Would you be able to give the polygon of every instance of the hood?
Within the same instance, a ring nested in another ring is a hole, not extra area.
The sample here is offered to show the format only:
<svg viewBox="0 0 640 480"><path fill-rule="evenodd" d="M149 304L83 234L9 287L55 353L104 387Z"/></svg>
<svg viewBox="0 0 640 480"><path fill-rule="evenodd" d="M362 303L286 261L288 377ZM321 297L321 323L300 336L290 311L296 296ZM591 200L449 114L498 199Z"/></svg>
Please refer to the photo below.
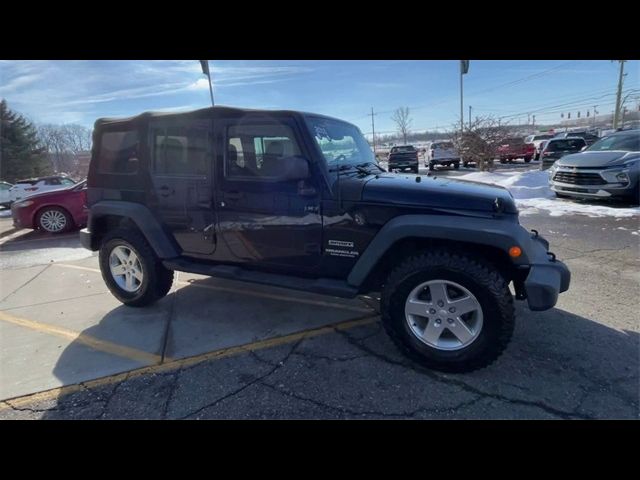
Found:
<svg viewBox="0 0 640 480"><path fill-rule="evenodd" d="M640 157L640 152L632 152L626 151L613 150L609 151L586 151L578 153L566 155L556 162L558 166L573 167L607 167L621 165L632 159Z"/></svg>
<svg viewBox="0 0 640 480"><path fill-rule="evenodd" d="M21 202L25 200L38 200L49 197L54 197L58 195L68 193L74 189L77 184L76 185L57 188L52 190L50 190L43 192L26 195L17 200L17 203Z"/></svg>
<svg viewBox="0 0 640 480"><path fill-rule="evenodd" d="M383 203L401 206L419 206L433 209L478 211L485 212L495 212L497 198L504 212L514 214L518 212L513 198L508 190L502 187L455 179L424 176L393 174L386 173L373 177L369 177L362 189L361 200L365 202ZM415 178L420 178L419 183Z"/></svg>

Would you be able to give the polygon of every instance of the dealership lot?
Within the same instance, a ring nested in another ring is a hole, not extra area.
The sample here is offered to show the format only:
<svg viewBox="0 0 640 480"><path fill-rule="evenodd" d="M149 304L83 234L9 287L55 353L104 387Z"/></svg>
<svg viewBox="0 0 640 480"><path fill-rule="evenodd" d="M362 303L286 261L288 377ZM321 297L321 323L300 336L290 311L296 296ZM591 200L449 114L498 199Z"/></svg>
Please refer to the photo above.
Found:
<svg viewBox="0 0 640 480"><path fill-rule="evenodd" d="M518 306L515 337L503 356L489 368L460 376L427 371L406 360L391 343L379 325L375 299L346 300L181 273L170 294L156 305L142 310L121 306L108 292L97 269L97 257L80 248L75 233L57 237L24 231L12 232L9 218L0 218L0 339L0 418L540 418L638 418L640 331L637 300L640 296L639 217L618 218L577 215L558 217L536 214L522 217L521 222L549 239L554 252L570 266L573 275L571 290L561 296L556 309L537 313Z"/></svg>

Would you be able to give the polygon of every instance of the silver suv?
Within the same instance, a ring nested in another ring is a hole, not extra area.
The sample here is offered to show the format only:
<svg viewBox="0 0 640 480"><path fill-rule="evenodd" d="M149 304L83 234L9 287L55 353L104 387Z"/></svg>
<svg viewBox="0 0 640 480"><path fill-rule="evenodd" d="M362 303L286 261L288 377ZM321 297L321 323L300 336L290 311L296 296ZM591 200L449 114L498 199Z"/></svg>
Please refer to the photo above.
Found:
<svg viewBox="0 0 640 480"><path fill-rule="evenodd" d="M564 156L553 164L549 171L550 188L560 197L601 198L621 197L631 200L635 205L640 202L639 186L640 168L640 129L617 132L599 140L582 152Z"/></svg>

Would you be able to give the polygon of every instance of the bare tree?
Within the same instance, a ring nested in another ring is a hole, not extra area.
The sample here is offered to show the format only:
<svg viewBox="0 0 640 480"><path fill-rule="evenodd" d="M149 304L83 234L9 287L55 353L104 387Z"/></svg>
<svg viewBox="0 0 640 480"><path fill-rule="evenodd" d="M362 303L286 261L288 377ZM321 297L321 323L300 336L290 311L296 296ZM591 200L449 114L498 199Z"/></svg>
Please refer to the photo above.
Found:
<svg viewBox="0 0 640 480"><path fill-rule="evenodd" d="M71 173L76 171L78 166L78 156L83 153L91 149L92 137L92 131L84 126L75 124L64 125L48 124L44 124L37 127L37 133L39 143L47 153L55 172L62 172Z"/></svg>
<svg viewBox="0 0 640 480"><path fill-rule="evenodd" d="M487 117L478 117L462 132L456 129L454 129L451 139L462 158L463 162L473 162L477 164L479 171L494 170L494 160L497 156L498 147L503 144L510 135L509 127L498 119L489 116Z"/></svg>
<svg viewBox="0 0 640 480"><path fill-rule="evenodd" d="M403 136L404 144L408 143L407 142L407 135L408 135L412 120L409 115L410 114L409 107L399 107L394 113L391 118L396 124L399 133Z"/></svg>

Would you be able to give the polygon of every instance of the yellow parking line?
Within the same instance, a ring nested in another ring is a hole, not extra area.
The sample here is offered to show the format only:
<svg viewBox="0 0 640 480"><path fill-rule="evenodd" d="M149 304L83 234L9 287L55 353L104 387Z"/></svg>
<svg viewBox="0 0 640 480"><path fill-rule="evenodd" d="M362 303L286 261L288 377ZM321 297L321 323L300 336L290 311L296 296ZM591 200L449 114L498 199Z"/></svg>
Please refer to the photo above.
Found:
<svg viewBox="0 0 640 480"><path fill-rule="evenodd" d="M354 306L340 303L294 297L283 295L239 289L234 288L196 283L188 281L175 281L176 285L191 286L213 290L244 295L249 295L260 298L264 298L304 304L334 308L363 313L372 313L374 309ZM67 268L71 268L99 273L99 269L60 263L55 263L51 265Z"/></svg>
<svg viewBox="0 0 640 480"><path fill-rule="evenodd" d="M317 328L291 334L227 348L177 360L173 360L165 363L139 368L134 370L89 381L78 384L65 386L37 393L0 401L0 411L12 408L20 408L33 403L50 400L82 390L100 387L120 382L127 379L149 374L165 373L196 365L208 360L217 360L252 351L294 343L304 338L309 338L326 334L339 330L345 330L374 323L378 320L377 314L357 319L340 322Z"/></svg>
<svg viewBox="0 0 640 480"><path fill-rule="evenodd" d="M0 310L0 320L43 333L50 334L83 344L97 350L144 363L148 363L159 364L162 360L161 356L96 338L96 337L64 328L59 326L42 323L14 316Z"/></svg>

